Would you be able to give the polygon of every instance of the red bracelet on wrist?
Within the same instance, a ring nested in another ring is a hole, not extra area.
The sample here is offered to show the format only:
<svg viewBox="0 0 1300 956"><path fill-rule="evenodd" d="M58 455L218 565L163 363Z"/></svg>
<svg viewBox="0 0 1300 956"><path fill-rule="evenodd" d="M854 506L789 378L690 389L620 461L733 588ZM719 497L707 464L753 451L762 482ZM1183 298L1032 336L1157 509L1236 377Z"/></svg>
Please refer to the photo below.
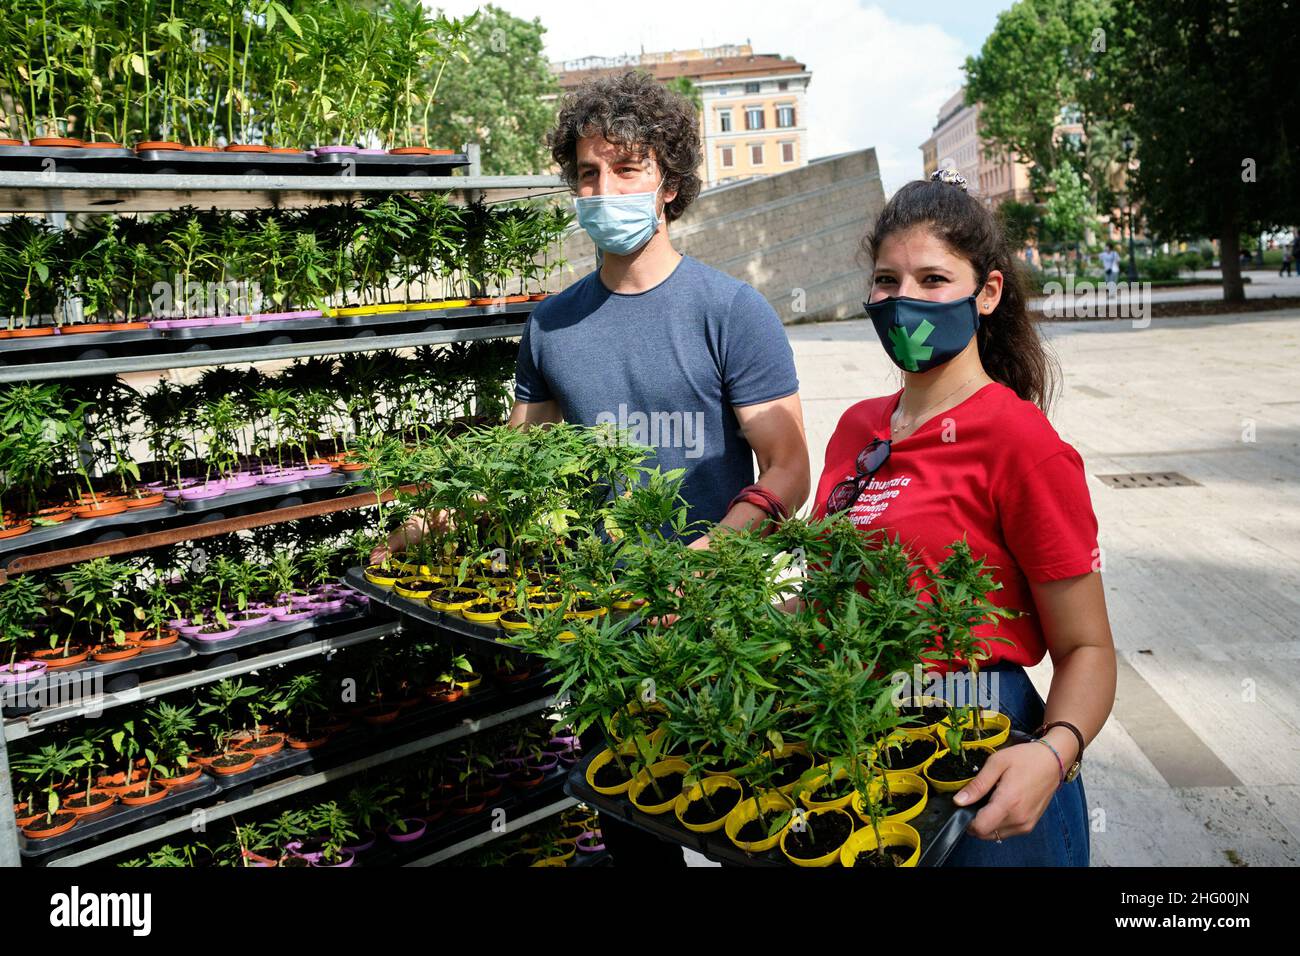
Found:
<svg viewBox="0 0 1300 956"><path fill-rule="evenodd" d="M727 510L730 511L737 503L744 502L751 504L757 507L775 521L784 520L788 515L788 510L780 498L770 491L757 484L753 484L741 490L729 504Z"/></svg>

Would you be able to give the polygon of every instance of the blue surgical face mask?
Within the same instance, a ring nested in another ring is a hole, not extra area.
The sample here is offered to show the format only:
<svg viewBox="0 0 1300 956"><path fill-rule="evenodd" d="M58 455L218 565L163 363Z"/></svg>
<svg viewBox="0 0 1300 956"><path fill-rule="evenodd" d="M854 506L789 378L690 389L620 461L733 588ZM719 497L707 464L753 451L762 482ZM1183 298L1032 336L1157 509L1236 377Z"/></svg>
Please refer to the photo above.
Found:
<svg viewBox="0 0 1300 956"><path fill-rule="evenodd" d="M657 195L663 183L663 178L654 191L622 194L613 194L574 198L577 223L588 233L598 250L619 255L628 255L638 250L648 242L658 227L660 218L657 208Z"/></svg>
<svg viewBox="0 0 1300 956"><path fill-rule="evenodd" d="M935 301L906 297L891 297L863 305L886 351L897 366L905 371L925 372L949 361L964 350L979 327L980 318L975 295L950 301Z"/></svg>

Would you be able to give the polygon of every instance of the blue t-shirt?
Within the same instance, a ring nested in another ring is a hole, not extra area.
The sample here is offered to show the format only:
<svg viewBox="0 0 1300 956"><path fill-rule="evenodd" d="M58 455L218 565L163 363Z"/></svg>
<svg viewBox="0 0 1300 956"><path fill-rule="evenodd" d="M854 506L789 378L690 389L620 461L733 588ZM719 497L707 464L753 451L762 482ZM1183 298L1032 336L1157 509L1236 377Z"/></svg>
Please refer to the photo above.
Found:
<svg viewBox="0 0 1300 956"><path fill-rule="evenodd" d="M525 326L517 359L515 398L524 404L556 400L567 423L590 425L606 423L627 431L631 440L657 449L649 464L665 469L686 468L682 493L691 507L689 518L714 523L724 517L729 501L755 478L752 450L742 434L732 407L762 403L792 395L799 390L792 351L778 314L753 287L686 255L659 285L638 294L611 293L595 270L565 290L538 303Z"/></svg>

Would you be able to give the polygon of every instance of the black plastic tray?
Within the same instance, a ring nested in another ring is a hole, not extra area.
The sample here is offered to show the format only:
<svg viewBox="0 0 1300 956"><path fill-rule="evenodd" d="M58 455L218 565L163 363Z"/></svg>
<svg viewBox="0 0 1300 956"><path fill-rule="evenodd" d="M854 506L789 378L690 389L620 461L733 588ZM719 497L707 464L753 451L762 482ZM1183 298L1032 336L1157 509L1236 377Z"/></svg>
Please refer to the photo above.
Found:
<svg viewBox="0 0 1300 956"><path fill-rule="evenodd" d="M285 771L311 764L313 760L313 750L297 750L289 748L287 744L281 751L258 759L250 768L237 774L219 775L205 767L203 772L205 776L213 782L218 790L223 792L236 789L245 785Z"/></svg>
<svg viewBox="0 0 1300 956"><path fill-rule="evenodd" d="M194 803L218 793L220 789L204 774L194 781L175 788L168 796L151 805L130 807L118 803L111 808L84 821L80 821L71 829L60 836L39 840L30 840L20 835L20 855L30 859L44 857L58 850L64 850L92 840L105 834Z"/></svg>
<svg viewBox="0 0 1300 956"><path fill-rule="evenodd" d="M377 175L381 176L410 175L450 176L455 169L469 166L469 159L466 154L456 153L439 155L415 154L335 153L315 154L314 161L320 169L338 168L335 176L350 167L355 175Z"/></svg>
<svg viewBox="0 0 1300 956"><path fill-rule="evenodd" d="M373 601L391 609L403 617L427 626L462 649L476 654L501 654L515 661L532 661L536 657L498 640L507 632L496 626L480 625L469 622L458 616L435 610L424 604L398 596L393 591L368 582L360 568L351 568L344 575L345 583L370 597Z"/></svg>
<svg viewBox="0 0 1300 956"><path fill-rule="evenodd" d="M367 610L352 605L326 615L317 615L305 620L293 622L272 622L219 641L203 641L182 634L181 641L188 643L198 656L204 657L223 653L290 636L319 627L359 620L367 616Z"/></svg>
<svg viewBox="0 0 1300 956"><path fill-rule="evenodd" d="M183 150L147 150L136 153L140 172L166 174L174 172L179 174L242 175L313 175L318 167L311 155L304 152L294 153L241 152Z"/></svg>
<svg viewBox="0 0 1300 956"><path fill-rule="evenodd" d="M569 771L565 791L571 796L619 820L700 853L711 860L734 865L763 867L792 866L777 847L760 854L748 853L736 847L721 830L706 834L690 831L679 825L674 814L650 815L636 809L625 796L603 796L590 787L584 777L588 766L598 752L586 755ZM968 806L958 807L952 803L953 793L940 793L930 788L925 809L908 823L919 832L922 840L922 853L917 865L924 867L942 866L965 834L965 830L977 812L988 801L988 796ZM1017 744L1028 737L1013 731L1011 737ZM855 828L863 825L855 821Z"/></svg>
<svg viewBox="0 0 1300 956"><path fill-rule="evenodd" d="M85 352L94 351L96 345L129 343L162 339L162 331L153 329L142 329L118 331L71 333L65 334L56 328L55 334L50 335L0 340L0 354L51 349L80 349ZM3 317L0 321L7 323L9 317Z"/></svg>
<svg viewBox="0 0 1300 956"><path fill-rule="evenodd" d="M0 686L0 708L5 718L25 716L40 711L40 707L24 706L17 703L20 698L38 694L44 699L61 686L71 687L97 677L105 681L105 690L112 692L124 689L137 681L114 687L111 679L176 663L194 657L194 651L184 642L179 641L172 645L154 650L145 651L129 659L104 663L89 661L81 664L46 672L19 690L13 684ZM78 693L75 698L80 700L89 695Z"/></svg>
<svg viewBox="0 0 1300 956"><path fill-rule="evenodd" d="M105 172L130 170L136 164L134 152L127 148L39 147L25 146L0 146L0 169L34 171L44 170L46 158L54 161L56 172Z"/></svg>

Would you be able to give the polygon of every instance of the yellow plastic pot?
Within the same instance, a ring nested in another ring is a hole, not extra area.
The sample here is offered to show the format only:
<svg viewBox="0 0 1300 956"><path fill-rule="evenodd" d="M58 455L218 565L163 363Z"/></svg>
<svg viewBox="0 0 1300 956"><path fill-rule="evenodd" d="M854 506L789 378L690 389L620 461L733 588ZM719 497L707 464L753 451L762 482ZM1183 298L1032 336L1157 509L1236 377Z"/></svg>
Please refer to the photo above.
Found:
<svg viewBox="0 0 1300 956"><path fill-rule="evenodd" d="M565 643L573 641L577 639L575 632L566 630L559 633L556 637L557 641Z"/></svg>
<svg viewBox="0 0 1300 956"><path fill-rule="evenodd" d="M938 697L923 695L907 699L902 702L902 706L934 706L948 708L948 702ZM900 728L901 730L912 731L917 730L927 733L933 733L938 726L940 722L935 722L927 725L919 725L912 727Z"/></svg>
<svg viewBox="0 0 1300 956"><path fill-rule="evenodd" d="M638 700L634 700L621 711L629 715L650 714L656 714L667 715L667 708L660 702L656 701L644 705ZM611 718L607 722L612 738L617 741L622 739L616 728L616 721Z"/></svg>
<svg viewBox="0 0 1300 956"><path fill-rule="evenodd" d="M646 801L654 801L658 799L651 784L651 776L658 778L675 773L685 774L689 772L689 768L685 761L677 758L669 758L658 762L639 772L628 787L628 799L638 810L651 815L660 815L672 810L679 794L674 794L671 798L659 803L641 801L643 796Z"/></svg>
<svg viewBox="0 0 1300 956"><path fill-rule="evenodd" d="M608 613L608 608L600 607L595 609L587 611L577 611L569 612L565 614L566 619L594 620Z"/></svg>
<svg viewBox="0 0 1300 956"><path fill-rule="evenodd" d="M607 796L616 796L625 793L631 785L631 779L612 787L600 787L594 781L596 772L615 758L612 750L606 748L591 761L585 773L585 779L589 786L598 793Z"/></svg>
<svg viewBox="0 0 1300 956"><path fill-rule="evenodd" d="M793 821L793 804L786 795L778 792L767 792L757 799L764 812L789 812L789 817L782 828L776 834L757 841L741 841L738 835L744 825L756 819L757 811L754 797L747 797L730 812L724 821L724 830L728 838L736 847L747 852L760 853L771 849L777 845L783 833Z"/></svg>
<svg viewBox="0 0 1300 956"><path fill-rule="evenodd" d="M886 742L902 742L916 740L936 741L933 734L929 729L907 729L898 729L889 735ZM924 760L911 766L887 768L888 772L903 772L918 773L925 762ZM878 758L879 748L873 746L867 754L868 760L874 764ZM942 741L937 742L939 748L943 746Z"/></svg>
<svg viewBox="0 0 1300 956"><path fill-rule="evenodd" d="M614 738L619 740L619 754L627 756L635 756L637 752L636 744L634 739L623 740L620 738ZM657 727L647 735L648 745L653 746L659 743L666 733L666 729L662 727Z"/></svg>
<svg viewBox="0 0 1300 956"><path fill-rule="evenodd" d="M334 310L334 315L349 316L398 312L404 309L404 303L379 303L381 304L342 307Z"/></svg>
<svg viewBox="0 0 1300 956"><path fill-rule="evenodd" d="M422 592L410 589L409 584L420 582L430 582L440 588L443 583L438 579L418 575L398 579L394 584L392 590L398 595L405 598L419 600L425 599Z"/></svg>
<svg viewBox="0 0 1300 956"><path fill-rule="evenodd" d="M531 867L567 867L568 856L556 856L539 859L529 865Z"/></svg>
<svg viewBox="0 0 1300 956"><path fill-rule="evenodd" d="M922 775L929 785L937 792L955 792L961 790L973 779L974 775L963 780L955 782L935 780L929 773L931 765L949 752L946 748L942 748L922 766ZM984 750L990 755L994 753L994 749L983 744L969 744L962 749L967 750Z"/></svg>
<svg viewBox="0 0 1300 956"><path fill-rule="evenodd" d="M905 843L913 848L913 852L901 866L907 867L915 867L920 856L921 840L919 833L908 824L889 821L879 824L880 834L886 845ZM840 862L844 867L853 868L860 854L877 850L876 833L869 825L854 832L840 850Z"/></svg>
<svg viewBox="0 0 1300 956"><path fill-rule="evenodd" d="M793 829L793 824L782 832L779 843L783 855L792 863L799 867L812 868L821 868L831 866L839 859L844 843L838 845L832 850L818 857L806 859L797 858L790 855L786 847L786 841ZM817 817L832 814L841 815L848 820L852 829L852 816L846 811L840 808L824 808L809 811L805 815L804 820L805 826ZM853 832L850 828L849 839L853 837Z"/></svg>
<svg viewBox="0 0 1300 956"><path fill-rule="evenodd" d="M531 630L531 626L527 621L521 622L508 621L498 618L497 623L503 629L510 632L519 632Z"/></svg>
<svg viewBox="0 0 1300 956"><path fill-rule="evenodd" d="M842 809L847 808L856 795L853 791L841 797L821 800L814 798L818 788L831 780L829 773L822 773L810 782L809 789L799 795L799 800L808 810L827 809ZM834 777L835 782L845 779L849 776L847 769L841 768L835 772Z"/></svg>
<svg viewBox="0 0 1300 956"><path fill-rule="evenodd" d="M425 603L433 609L450 613L458 613L475 601L483 599L481 593L474 589L456 588L456 592L464 594L464 600L457 600L450 602L442 602L429 598Z"/></svg>
<svg viewBox="0 0 1300 956"><path fill-rule="evenodd" d="M405 575L423 577L427 578L432 577L432 568L428 565L421 564L393 559L392 566L399 570Z"/></svg>
<svg viewBox="0 0 1300 956"><path fill-rule="evenodd" d="M925 779L915 773L907 772L888 772L887 776L890 792L920 794L921 799L911 807L900 813L887 813L884 818L886 821L904 823L918 816L924 811L928 798L928 789ZM863 822L869 825L870 816L859 792L852 795L852 809ZM873 798L878 800L883 794L883 786L877 778L871 782L870 792Z"/></svg>
<svg viewBox="0 0 1300 956"><path fill-rule="evenodd" d="M497 623L504 610L497 602L480 601L471 603L461 610L461 615L468 621L483 624L490 624ZM490 610L475 610L475 604L481 604L494 608Z"/></svg>
<svg viewBox="0 0 1300 956"><path fill-rule="evenodd" d="M720 817L716 820L706 824L692 824L685 821L684 815L690 803L700 799L706 794L711 797L720 789L734 789L743 794L743 788L740 782L733 777L721 775L709 777L685 790L678 797L674 804L675 816L681 825L692 832L705 833L715 832L724 826L726 817Z"/></svg>
<svg viewBox="0 0 1300 956"><path fill-rule="evenodd" d="M481 684L482 680L482 676L480 675L469 681L463 681L455 680L454 683L467 693Z"/></svg>
<svg viewBox="0 0 1300 956"><path fill-rule="evenodd" d="M443 309L465 307L469 305L469 300L465 299L458 300L426 301L407 303L404 308L409 311Z"/></svg>
<svg viewBox="0 0 1300 956"><path fill-rule="evenodd" d="M981 722L986 734L993 730L992 736L984 737L977 741L963 741L962 745L964 749L980 744L995 748L1007 741L1011 727L1011 722L1009 716L1000 712L983 709L981 713ZM951 725L950 720L943 720L935 731L942 744L944 740L944 734ZM974 725L973 711L963 722L963 729Z"/></svg>
<svg viewBox="0 0 1300 956"><path fill-rule="evenodd" d="M779 750L767 752L767 756L774 760L797 753L807 756L811 759L811 755L806 745L800 742L784 744ZM778 788L782 793L791 794L800 781L797 779L788 784L783 785Z"/></svg>
<svg viewBox="0 0 1300 956"><path fill-rule="evenodd" d="M373 571L368 568L364 570L363 575L367 581L378 586L386 588L392 588L403 574L395 569L388 572L378 571Z"/></svg>

